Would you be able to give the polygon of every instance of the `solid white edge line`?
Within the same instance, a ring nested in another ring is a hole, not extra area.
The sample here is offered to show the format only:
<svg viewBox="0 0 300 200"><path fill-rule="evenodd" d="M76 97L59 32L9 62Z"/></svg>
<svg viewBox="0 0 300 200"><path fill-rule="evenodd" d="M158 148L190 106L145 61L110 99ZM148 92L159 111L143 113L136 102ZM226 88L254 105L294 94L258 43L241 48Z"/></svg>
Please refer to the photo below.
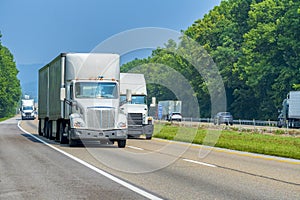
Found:
<svg viewBox="0 0 300 200"><path fill-rule="evenodd" d="M158 200L162 200L162 198L160 198L135 186L132 185L102 170L82 160L62 150L57 148L50 144L37 137L23 129L20 125L20 121L19 120L18 125L19 129L30 136L46 145L51 148L67 156L72 159L102 175L115 182L137 193L149 199Z"/></svg>
<svg viewBox="0 0 300 200"><path fill-rule="evenodd" d="M193 163L202 165L212 167L216 167L218 166L214 165L202 162L192 160L188 159L183 159L184 161Z"/></svg>
<svg viewBox="0 0 300 200"><path fill-rule="evenodd" d="M126 146L129 148L143 151L144 149L138 147L132 146Z"/></svg>

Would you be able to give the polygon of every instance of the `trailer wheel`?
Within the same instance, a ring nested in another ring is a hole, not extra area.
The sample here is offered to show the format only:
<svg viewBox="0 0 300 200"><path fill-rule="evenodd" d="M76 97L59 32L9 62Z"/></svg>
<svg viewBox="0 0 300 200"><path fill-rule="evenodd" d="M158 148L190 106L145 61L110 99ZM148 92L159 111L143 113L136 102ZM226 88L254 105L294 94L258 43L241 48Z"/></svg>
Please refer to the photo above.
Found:
<svg viewBox="0 0 300 200"><path fill-rule="evenodd" d="M43 133L43 137L46 137L47 139L47 133L48 129L47 128L48 124L48 120L46 119L44 119Z"/></svg>
<svg viewBox="0 0 300 200"><path fill-rule="evenodd" d="M51 141L53 139L52 132L52 121L49 120L47 126L47 139L48 137Z"/></svg>
<svg viewBox="0 0 300 200"><path fill-rule="evenodd" d="M43 134L41 128L41 120L39 118L38 128L38 132L39 136L42 136Z"/></svg>
<svg viewBox="0 0 300 200"><path fill-rule="evenodd" d="M126 140L118 140L118 147L120 148L124 148L126 145Z"/></svg>

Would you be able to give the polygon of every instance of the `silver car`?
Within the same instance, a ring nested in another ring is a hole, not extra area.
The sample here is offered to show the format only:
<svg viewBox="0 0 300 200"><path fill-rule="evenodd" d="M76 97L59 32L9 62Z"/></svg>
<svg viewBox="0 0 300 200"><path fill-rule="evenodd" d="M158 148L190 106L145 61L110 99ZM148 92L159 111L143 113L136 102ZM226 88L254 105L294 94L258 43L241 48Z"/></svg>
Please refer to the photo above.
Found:
<svg viewBox="0 0 300 200"><path fill-rule="evenodd" d="M223 123L227 125L233 125L233 117L230 112L220 112L216 114L214 118L214 122L215 126L216 124L220 125L218 124L223 124Z"/></svg>

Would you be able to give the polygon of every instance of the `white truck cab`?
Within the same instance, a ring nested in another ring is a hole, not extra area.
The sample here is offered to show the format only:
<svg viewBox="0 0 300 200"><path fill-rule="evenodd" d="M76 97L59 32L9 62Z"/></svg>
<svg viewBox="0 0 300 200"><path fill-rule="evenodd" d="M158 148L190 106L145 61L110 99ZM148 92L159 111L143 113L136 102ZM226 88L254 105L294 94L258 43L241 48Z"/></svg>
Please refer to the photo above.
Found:
<svg viewBox="0 0 300 200"><path fill-rule="evenodd" d="M120 97L121 105L121 109L127 115L128 127L128 137L138 137L141 135L145 135L147 139L151 139L153 134L153 118L148 115L147 97L146 82L143 74L129 73L120 73L120 91L121 99Z"/></svg>

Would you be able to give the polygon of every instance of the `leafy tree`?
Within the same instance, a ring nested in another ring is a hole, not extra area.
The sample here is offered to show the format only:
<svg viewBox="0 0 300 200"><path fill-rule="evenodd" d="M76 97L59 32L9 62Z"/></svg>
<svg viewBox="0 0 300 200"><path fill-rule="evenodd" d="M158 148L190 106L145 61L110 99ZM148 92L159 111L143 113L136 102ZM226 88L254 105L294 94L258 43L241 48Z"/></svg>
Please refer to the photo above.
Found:
<svg viewBox="0 0 300 200"><path fill-rule="evenodd" d="M157 48L149 58L128 63L123 66L131 66L135 64L158 63L169 66L184 76L192 86L199 103L201 116L210 117L211 95L223 92L217 88L214 92L208 89L219 82L206 79L215 76L211 60L207 59L207 54L195 45L191 45L188 38L194 40L207 51L215 63L223 79L227 98L227 109L233 113L234 118L277 119L277 112L283 99L290 90L299 89L300 63L300 0L226 0L212 10L201 19L196 20L188 29L182 32L188 37L183 36L179 44L171 40L166 43L164 48ZM164 98L172 98L171 93L164 88L155 87L155 93ZM202 65L201 73L195 69L195 63ZM165 78L169 77L164 74Z"/></svg>
<svg viewBox="0 0 300 200"><path fill-rule="evenodd" d="M16 68L15 62L13 60L13 56L10 52L6 47L2 46L1 41L0 44L0 118L6 117L15 114L21 94L20 83L18 79L17 78L18 71ZM0 37L1 39L1 34Z"/></svg>

